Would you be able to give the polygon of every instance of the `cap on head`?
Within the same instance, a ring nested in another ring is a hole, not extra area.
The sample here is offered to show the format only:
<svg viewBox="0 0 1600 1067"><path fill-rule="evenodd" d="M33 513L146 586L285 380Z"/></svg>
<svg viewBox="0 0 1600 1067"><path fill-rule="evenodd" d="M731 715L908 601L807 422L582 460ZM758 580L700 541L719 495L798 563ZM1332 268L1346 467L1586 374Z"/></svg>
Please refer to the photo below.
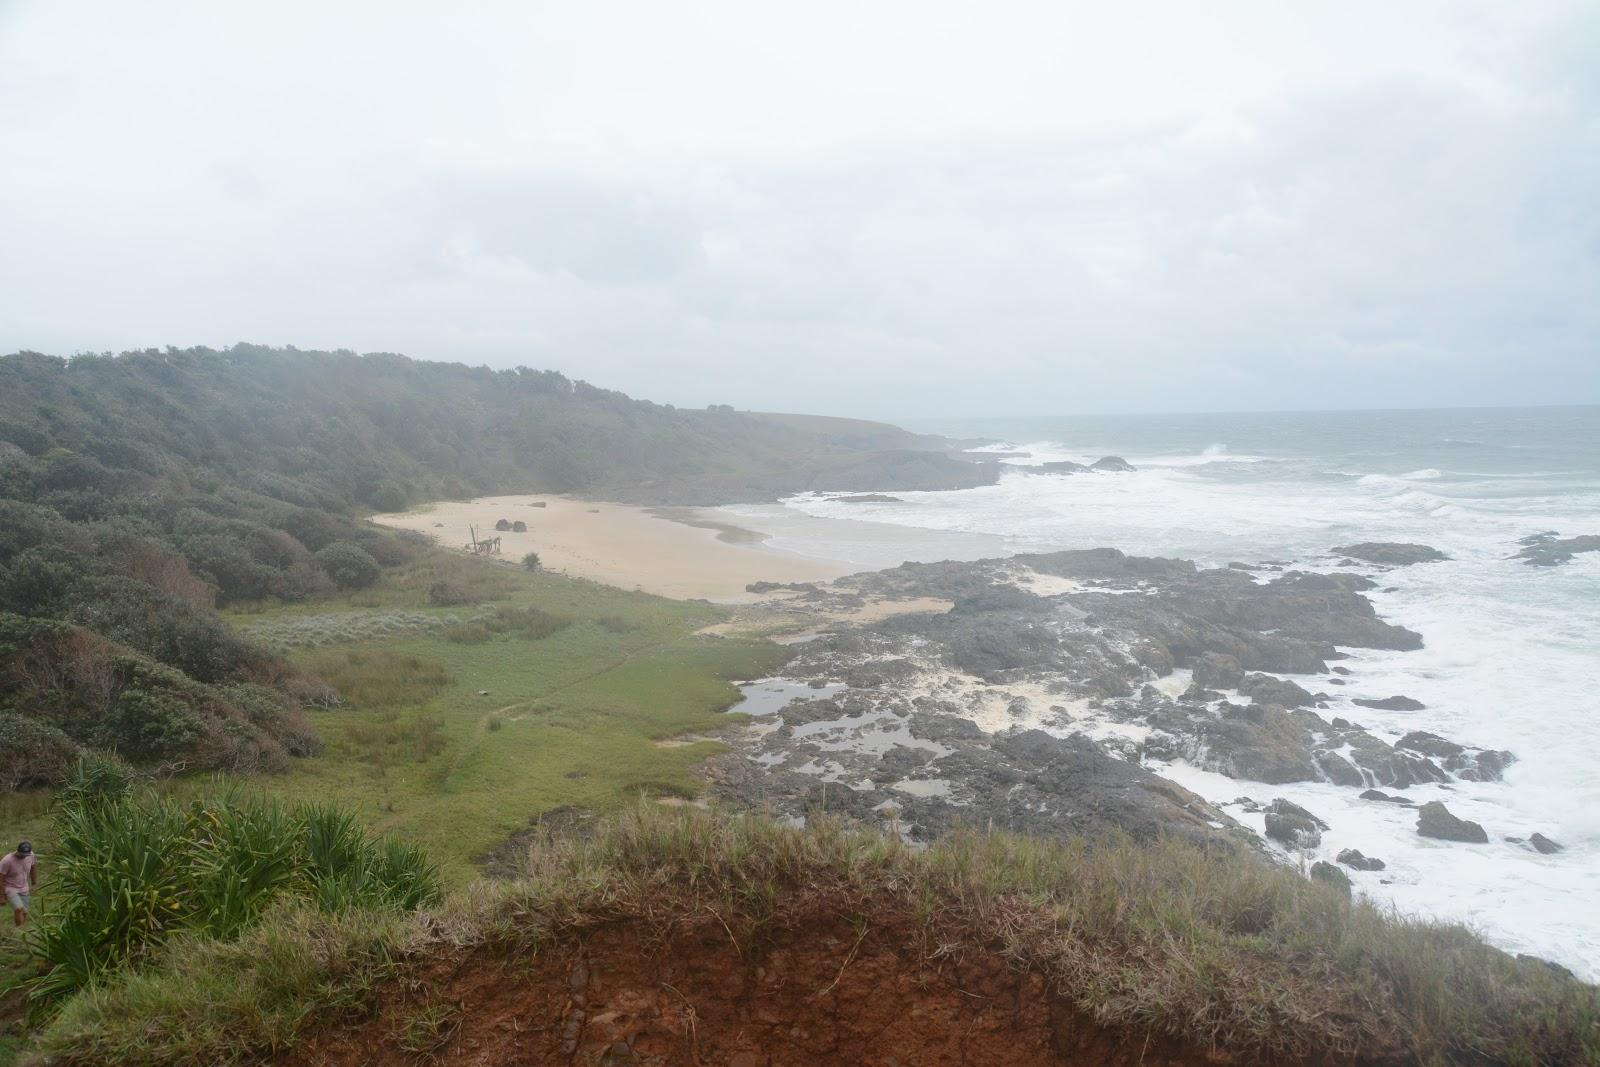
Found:
<svg viewBox="0 0 1600 1067"><path fill-rule="evenodd" d="M19 855L29 855L32 851L32 846L29 841L23 840L18 845L16 851Z"/></svg>

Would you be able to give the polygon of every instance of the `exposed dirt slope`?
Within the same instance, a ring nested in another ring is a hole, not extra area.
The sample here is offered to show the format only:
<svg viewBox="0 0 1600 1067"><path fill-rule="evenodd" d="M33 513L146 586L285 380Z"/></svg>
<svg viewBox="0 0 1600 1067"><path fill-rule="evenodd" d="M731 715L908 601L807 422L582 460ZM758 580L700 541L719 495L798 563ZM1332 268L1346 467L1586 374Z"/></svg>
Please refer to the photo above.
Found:
<svg viewBox="0 0 1600 1067"><path fill-rule="evenodd" d="M442 958L391 991L377 1017L352 1027L320 1033L277 1062L308 1067L412 1067L420 1061L487 1067L582 1064L682 1067L852 1064L916 1067L1091 1067L1183 1067L1244 1061L1166 1038L1103 1028L1052 993L1041 975L1011 967L997 950L959 949L942 955L932 938L903 914L845 918L835 909L812 907L782 917L759 947L738 944L720 918L705 913L656 932L640 920L609 923L524 955L481 949Z"/></svg>
<svg viewBox="0 0 1600 1067"><path fill-rule="evenodd" d="M678 925L658 939L637 923L616 923L521 958L481 951L439 960L386 1000L381 1016L356 1027L323 1033L279 1061L284 1064L343 1067L417 1064L420 1055L441 1064L493 1067L570 1064L754 1067L821 1064L922 1065L1191 1065L1234 1061L1169 1041L1107 1031L1049 993L1042 976L1015 971L994 951L928 959L932 947L905 917L859 920L815 910L788 917L759 950L735 944L731 932L712 914Z"/></svg>

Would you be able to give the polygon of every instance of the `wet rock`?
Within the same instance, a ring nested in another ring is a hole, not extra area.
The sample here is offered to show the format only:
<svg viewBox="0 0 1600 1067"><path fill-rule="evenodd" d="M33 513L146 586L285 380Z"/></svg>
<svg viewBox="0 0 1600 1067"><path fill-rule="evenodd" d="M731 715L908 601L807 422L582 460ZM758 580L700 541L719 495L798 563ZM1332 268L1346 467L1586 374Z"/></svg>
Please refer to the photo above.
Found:
<svg viewBox="0 0 1600 1067"><path fill-rule="evenodd" d="M1357 705L1380 710L1401 711L1411 711L1424 710L1427 706L1420 701L1401 695L1378 699L1356 698L1352 701Z"/></svg>
<svg viewBox="0 0 1600 1067"><path fill-rule="evenodd" d="M1192 722L1185 736L1182 755L1203 767L1234 777L1275 784L1316 780L1319 776L1312 759L1309 732L1282 708L1269 705L1223 705L1221 719L1205 718Z"/></svg>
<svg viewBox="0 0 1600 1067"><path fill-rule="evenodd" d="M1435 734L1423 731L1412 731L1404 736L1395 743L1395 747L1420 752L1426 755L1444 758L1461 755L1465 751L1464 747Z"/></svg>
<svg viewBox="0 0 1600 1067"><path fill-rule="evenodd" d="M901 498L890 495L874 493L840 496L831 498L834 502L851 503L892 503L903 502Z"/></svg>
<svg viewBox="0 0 1600 1067"><path fill-rule="evenodd" d="M1085 737L1058 738L1037 729L997 735L987 754L971 748L938 760L934 766L946 777L955 777L964 758L996 774L973 807L984 821L1019 831L1054 836L1069 833L1099 832L1117 826L1137 839L1149 840L1164 833L1214 840L1219 836L1213 826L1233 826L1232 820L1194 794L1131 763L1107 755Z"/></svg>
<svg viewBox="0 0 1600 1067"><path fill-rule="evenodd" d="M1413 806L1414 802L1406 798L1387 794L1375 789L1368 789L1359 794L1360 798L1372 801L1383 802L1407 806Z"/></svg>
<svg viewBox="0 0 1600 1067"><path fill-rule="evenodd" d="M1291 681L1259 673L1250 673L1243 677L1237 687L1240 692L1260 704L1273 704L1287 708L1311 706L1316 699L1302 687Z"/></svg>
<svg viewBox="0 0 1600 1067"><path fill-rule="evenodd" d="M789 591L803 593L819 594L823 591L816 583L802 582L783 583L768 581L758 581L746 585L745 590L750 593L763 594L781 591Z"/></svg>
<svg viewBox="0 0 1600 1067"><path fill-rule="evenodd" d="M1307 809L1284 798L1276 798L1264 809L1272 813L1299 818L1308 821L1321 830L1329 830L1329 825Z"/></svg>
<svg viewBox="0 0 1600 1067"><path fill-rule="evenodd" d="M1309 872L1311 880L1328 886L1340 892L1347 898L1351 896L1353 889L1351 881L1347 874L1336 866L1325 861L1318 861L1311 865Z"/></svg>
<svg viewBox="0 0 1600 1067"><path fill-rule="evenodd" d="M1011 585L996 585L956 600L951 610L952 615L967 616L985 613L1018 612L1033 614L1045 614L1055 610L1048 599Z"/></svg>
<svg viewBox="0 0 1600 1067"><path fill-rule="evenodd" d="M1480 750L1471 756L1469 765L1456 771L1457 777L1463 780L1474 781L1498 781L1502 779L1505 768L1515 761L1515 756L1507 750Z"/></svg>
<svg viewBox="0 0 1600 1067"><path fill-rule="evenodd" d="M917 715L910 724L909 732L913 738L944 743L953 743L961 741L982 741L988 737L972 720L948 713L926 712Z"/></svg>
<svg viewBox="0 0 1600 1067"><path fill-rule="evenodd" d="M1522 539L1519 543L1526 546L1513 557L1531 566L1550 567L1567 563L1578 553L1600 551L1600 535L1586 535L1563 539L1550 532L1546 532Z"/></svg>
<svg viewBox="0 0 1600 1067"><path fill-rule="evenodd" d="M1386 862L1374 857L1368 857L1358 850L1354 849L1344 849L1337 854L1337 862L1358 870L1367 871L1377 871L1386 869Z"/></svg>
<svg viewBox="0 0 1600 1067"><path fill-rule="evenodd" d="M1093 473L1090 467L1083 464L1069 461L1053 461L1040 464L1030 468L1023 468L1032 472L1056 475L1065 475Z"/></svg>
<svg viewBox="0 0 1600 1067"><path fill-rule="evenodd" d="M1406 566L1420 563L1447 560L1449 556L1429 546L1411 543L1379 542L1364 542L1357 544L1335 547L1332 552L1383 566Z"/></svg>
<svg viewBox="0 0 1600 1067"><path fill-rule="evenodd" d="M1238 660L1227 654L1215 652L1206 652L1195 659L1193 666L1193 679L1195 684L1209 688L1228 689L1237 689L1245 674Z"/></svg>
<svg viewBox="0 0 1600 1067"><path fill-rule="evenodd" d="M879 766L872 774L873 780L881 784L889 784L900 780L917 776L923 771L934 757L935 753L927 749L894 746L879 758Z"/></svg>
<svg viewBox="0 0 1600 1067"><path fill-rule="evenodd" d="M1171 558L1130 556L1114 547L1015 555L1014 560L1040 573L1072 578L1143 579L1185 578L1197 575L1198 569L1192 561Z"/></svg>
<svg viewBox="0 0 1600 1067"><path fill-rule="evenodd" d="M1292 848L1315 848L1321 843L1321 831L1313 820L1296 815L1278 813L1269 811L1266 815L1265 823L1266 836Z"/></svg>
<svg viewBox="0 0 1600 1067"><path fill-rule="evenodd" d="M1090 465L1093 470L1107 472L1131 472L1137 469L1120 456L1104 456Z"/></svg>
<svg viewBox="0 0 1600 1067"><path fill-rule="evenodd" d="M1459 818L1449 812L1442 802L1432 801L1419 807L1417 831L1421 836L1444 840L1469 843L1488 843L1488 836L1481 824Z"/></svg>
<svg viewBox="0 0 1600 1067"><path fill-rule="evenodd" d="M891 659L865 663L847 670L844 674L844 680L851 688L862 689L876 689L904 682L919 672L917 666L906 659Z"/></svg>
<svg viewBox="0 0 1600 1067"><path fill-rule="evenodd" d="M1569 980L1576 980L1576 975L1569 969L1554 962L1531 954L1517 953L1515 959L1520 963L1552 972L1562 978Z"/></svg>
<svg viewBox="0 0 1600 1067"><path fill-rule="evenodd" d="M1330 672L1337 675L1348 676L1353 673L1350 669L1340 666L1334 666L1330 668Z"/></svg>
<svg viewBox="0 0 1600 1067"><path fill-rule="evenodd" d="M1375 785L1396 788L1405 788L1416 784L1447 781L1449 775L1426 755L1402 750L1388 745L1363 730L1340 731L1327 742L1334 747L1349 746L1350 758Z"/></svg>
<svg viewBox="0 0 1600 1067"><path fill-rule="evenodd" d="M1510 752L1495 750L1475 750L1426 731L1412 731L1395 743L1395 749L1416 752L1436 759L1444 770L1463 780L1476 781L1500 781L1506 767L1516 760Z"/></svg>
<svg viewBox="0 0 1600 1067"><path fill-rule="evenodd" d="M1358 787L1365 784L1365 777L1359 769L1341 754L1332 752L1324 752L1315 757L1316 765L1331 782L1338 785L1350 787Z"/></svg>
<svg viewBox="0 0 1600 1067"><path fill-rule="evenodd" d="M1223 699L1224 694L1218 691L1204 688L1197 682L1192 684L1181 694L1180 699L1185 702L1197 704L1206 704Z"/></svg>
<svg viewBox="0 0 1600 1067"><path fill-rule="evenodd" d="M1529 843L1541 854L1552 854L1564 851L1564 846L1547 837L1541 833L1535 831L1529 839Z"/></svg>

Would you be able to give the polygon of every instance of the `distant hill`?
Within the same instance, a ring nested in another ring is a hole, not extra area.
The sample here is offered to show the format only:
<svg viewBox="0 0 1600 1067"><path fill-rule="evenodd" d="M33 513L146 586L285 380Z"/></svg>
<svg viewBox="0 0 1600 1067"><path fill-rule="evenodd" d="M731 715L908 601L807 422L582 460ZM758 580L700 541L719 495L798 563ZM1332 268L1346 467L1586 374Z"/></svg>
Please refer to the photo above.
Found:
<svg viewBox="0 0 1600 1067"><path fill-rule="evenodd" d="M691 411L634 399L550 372L418 362L402 357L239 346L222 352L203 349L148 351L65 360L28 353L0 358L0 438L35 456L63 447L109 468L164 478L206 471L270 496L278 479L288 478L313 491L320 503L391 510L425 499L500 490L592 493L630 502L700 504L756 500L801 490L927 489L968 487L993 481L994 469L944 455L933 440L880 423L800 415L741 414L723 405Z"/></svg>
<svg viewBox="0 0 1600 1067"><path fill-rule="evenodd" d="M750 416L767 422L823 437L847 446L870 450L914 450L943 452L948 450L949 442L937 436L917 434L885 422L830 416L790 413L746 412Z"/></svg>

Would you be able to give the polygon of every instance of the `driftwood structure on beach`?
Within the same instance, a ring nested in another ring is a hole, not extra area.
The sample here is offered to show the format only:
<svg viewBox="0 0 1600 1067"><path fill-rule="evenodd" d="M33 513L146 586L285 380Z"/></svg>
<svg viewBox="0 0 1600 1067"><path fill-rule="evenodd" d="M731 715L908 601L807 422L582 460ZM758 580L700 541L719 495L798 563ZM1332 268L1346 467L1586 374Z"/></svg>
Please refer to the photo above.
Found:
<svg viewBox="0 0 1600 1067"><path fill-rule="evenodd" d="M471 540L464 548L475 555L496 554L501 554L501 538L497 536L479 540L474 526L469 526Z"/></svg>

